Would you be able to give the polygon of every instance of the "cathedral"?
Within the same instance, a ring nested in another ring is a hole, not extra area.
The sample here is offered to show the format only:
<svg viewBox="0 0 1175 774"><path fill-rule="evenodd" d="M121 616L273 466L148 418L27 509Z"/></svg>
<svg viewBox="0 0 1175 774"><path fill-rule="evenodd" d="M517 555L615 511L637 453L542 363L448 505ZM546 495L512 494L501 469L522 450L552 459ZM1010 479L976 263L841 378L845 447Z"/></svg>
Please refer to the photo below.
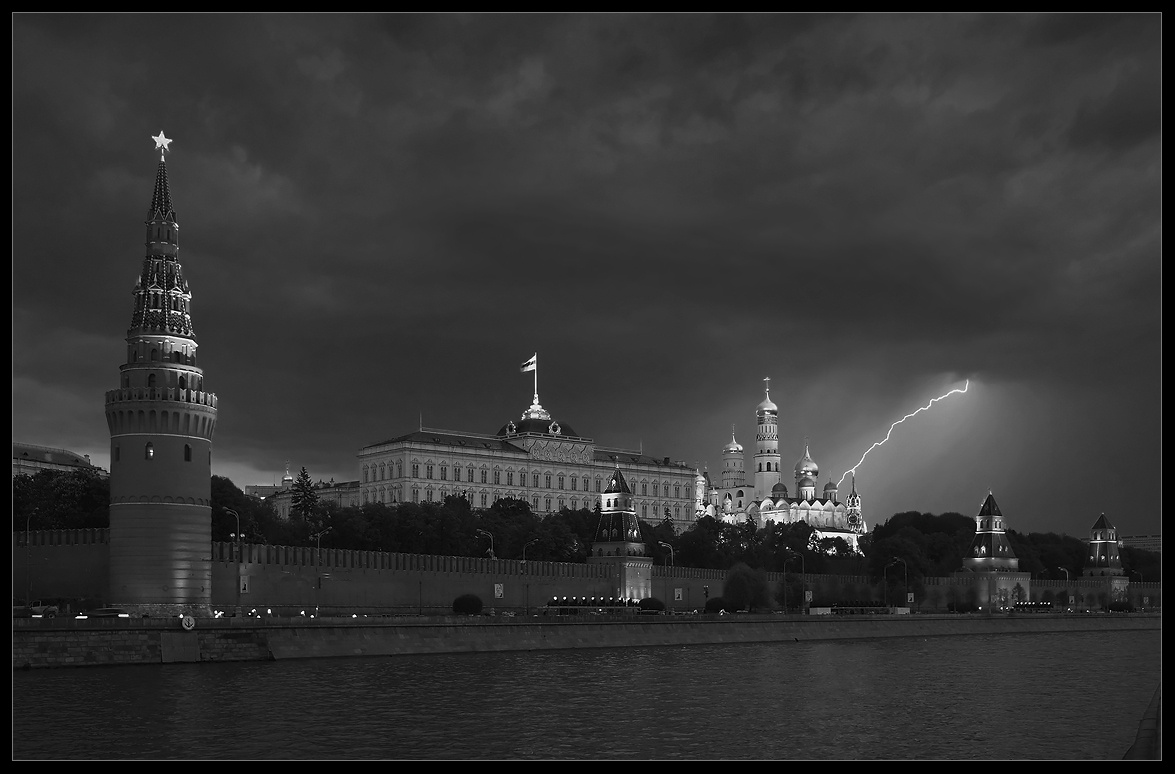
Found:
<svg viewBox="0 0 1175 774"><path fill-rule="evenodd" d="M803 521L816 530L816 539L841 538L855 551L859 551L858 540L867 530L853 476L850 492L842 503L838 498L838 487L830 478L818 494L819 467L812 458L806 442L803 456L794 467L794 488L790 494L782 479L778 446L778 407L770 398L768 377L764 400L756 408L756 447L754 457L753 481L748 482L743 447L732 434L731 441L723 447L720 486L714 486L709 482L704 513L731 523L751 520L760 525L769 520L781 524Z"/></svg>

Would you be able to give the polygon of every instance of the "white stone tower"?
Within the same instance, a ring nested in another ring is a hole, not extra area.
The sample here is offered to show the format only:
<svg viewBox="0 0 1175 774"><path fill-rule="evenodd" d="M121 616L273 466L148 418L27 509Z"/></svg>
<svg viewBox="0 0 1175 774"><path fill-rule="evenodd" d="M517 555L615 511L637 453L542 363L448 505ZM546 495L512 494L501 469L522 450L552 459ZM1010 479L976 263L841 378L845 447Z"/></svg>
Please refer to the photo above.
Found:
<svg viewBox="0 0 1175 774"><path fill-rule="evenodd" d="M771 400L769 392L770 377L765 378L765 399L757 406L756 413L757 422L755 464L755 499L760 500L770 496L774 485L781 481L780 468L780 457L778 449L778 407Z"/></svg>
<svg viewBox="0 0 1175 774"><path fill-rule="evenodd" d="M151 614L206 614L211 600L211 442L217 415L217 396L204 390L202 370L197 366L197 344L190 317L191 295L179 261L178 225L171 199L164 155L170 142L162 133L154 139L161 152L146 228L146 254L133 292L134 302L131 325L127 333L126 362L120 366L120 388L106 392L105 412L111 434L109 603Z"/></svg>
<svg viewBox="0 0 1175 774"><path fill-rule="evenodd" d="M745 486L745 463L743 446L735 438L733 424L731 442L724 446L722 451L723 465L721 476L721 484L723 488Z"/></svg>

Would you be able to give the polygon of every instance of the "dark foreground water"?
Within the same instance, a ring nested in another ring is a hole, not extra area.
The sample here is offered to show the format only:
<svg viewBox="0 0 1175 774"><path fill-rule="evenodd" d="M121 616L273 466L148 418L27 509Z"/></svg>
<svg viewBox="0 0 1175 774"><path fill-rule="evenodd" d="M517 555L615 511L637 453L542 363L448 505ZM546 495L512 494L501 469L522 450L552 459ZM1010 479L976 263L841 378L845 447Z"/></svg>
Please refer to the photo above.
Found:
<svg viewBox="0 0 1175 774"><path fill-rule="evenodd" d="M13 672L13 759L1003 759L1120 759L1133 742L1139 722L1161 678L1161 631L980 636L343 659L256 663L110 667Z"/></svg>

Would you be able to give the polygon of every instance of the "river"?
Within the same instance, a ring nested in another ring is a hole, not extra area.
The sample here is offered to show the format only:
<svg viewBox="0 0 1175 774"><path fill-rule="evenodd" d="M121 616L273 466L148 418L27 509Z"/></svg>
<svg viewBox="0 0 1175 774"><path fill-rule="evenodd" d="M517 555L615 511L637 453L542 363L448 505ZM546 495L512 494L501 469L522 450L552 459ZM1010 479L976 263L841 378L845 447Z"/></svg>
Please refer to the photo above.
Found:
<svg viewBox="0 0 1175 774"><path fill-rule="evenodd" d="M463 759L652 760L656 759L931 760L1120 759L1134 740L1139 721L1161 679L1161 631L997 635L421 656L13 671L13 760L230 759Z"/></svg>

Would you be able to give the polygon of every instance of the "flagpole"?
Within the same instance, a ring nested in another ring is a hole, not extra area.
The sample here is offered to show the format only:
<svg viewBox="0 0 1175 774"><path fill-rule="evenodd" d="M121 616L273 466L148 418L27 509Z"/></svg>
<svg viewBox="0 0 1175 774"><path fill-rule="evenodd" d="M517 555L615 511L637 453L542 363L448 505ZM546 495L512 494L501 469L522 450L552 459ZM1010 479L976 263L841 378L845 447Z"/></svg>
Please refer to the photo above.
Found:
<svg viewBox="0 0 1175 774"><path fill-rule="evenodd" d="M534 378L534 402L537 403L538 402L537 387L537 353L535 357Z"/></svg>

